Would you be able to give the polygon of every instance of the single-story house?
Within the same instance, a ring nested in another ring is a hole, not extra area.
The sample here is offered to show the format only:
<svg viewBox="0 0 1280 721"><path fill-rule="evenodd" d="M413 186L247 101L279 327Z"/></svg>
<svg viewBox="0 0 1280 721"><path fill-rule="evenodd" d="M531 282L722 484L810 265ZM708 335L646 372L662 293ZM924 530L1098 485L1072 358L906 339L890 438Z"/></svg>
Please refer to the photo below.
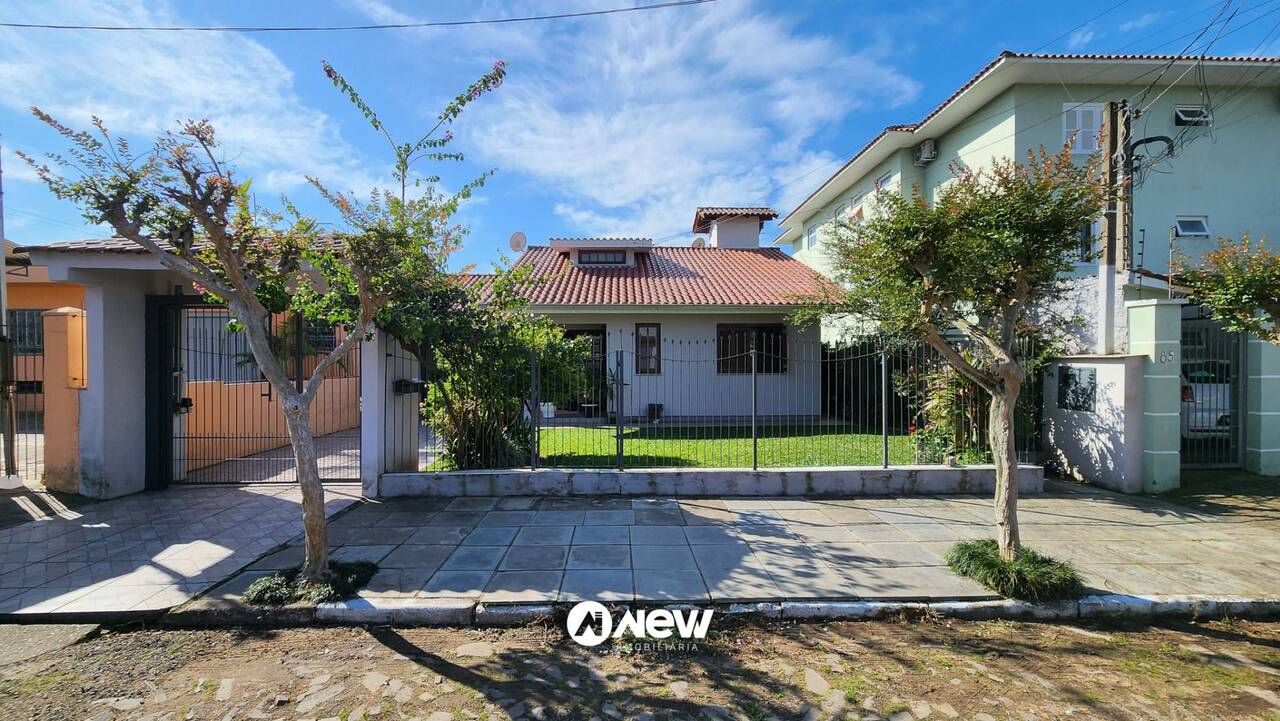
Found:
<svg viewBox="0 0 1280 721"><path fill-rule="evenodd" d="M646 238L555 238L524 250L516 265L530 268L533 281L527 289L532 311L547 315L570 333L592 338L594 375L598 385L612 385L620 363L623 387L621 403L625 418L691 422L748 418L751 413L752 346L756 349L756 399L759 415L776 418L813 418L821 412L821 344L818 327L797 327L789 318L806 297L820 293L825 282L816 272L778 249L759 247L762 224L778 215L770 208L698 207L692 230L708 237L691 247L663 247ZM550 419L613 414L616 401L612 392L589 390L578 398L568 393L551 400Z"/></svg>

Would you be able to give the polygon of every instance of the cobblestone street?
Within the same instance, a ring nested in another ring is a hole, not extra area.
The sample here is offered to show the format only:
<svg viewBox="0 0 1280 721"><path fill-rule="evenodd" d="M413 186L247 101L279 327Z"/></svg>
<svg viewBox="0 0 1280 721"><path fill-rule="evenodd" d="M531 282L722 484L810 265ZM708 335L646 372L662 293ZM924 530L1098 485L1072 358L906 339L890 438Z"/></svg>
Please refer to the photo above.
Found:
<svg viewBox="0 0 1280 721"><path fill-rule="evenodd" d="M1177 624L1151 628L920 620L825 624L743 623L717 616L710 635L695 650L671 653L578 647L557 628L534 626L503 630L318 628L274 631L124 631L106 634L25 662L0 667L0 718L81 721L176 721L257 719L366 721L371 719L581 721L829 719L1097 719L1275 719L1280 712L1280 625L1237 621Z"/></svg>

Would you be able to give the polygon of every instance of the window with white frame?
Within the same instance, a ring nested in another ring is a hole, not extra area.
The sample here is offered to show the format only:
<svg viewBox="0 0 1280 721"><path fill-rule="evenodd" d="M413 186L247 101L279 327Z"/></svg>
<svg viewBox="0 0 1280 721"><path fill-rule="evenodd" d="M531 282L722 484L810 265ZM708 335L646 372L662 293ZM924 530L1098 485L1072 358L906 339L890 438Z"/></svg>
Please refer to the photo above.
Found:
<svg viewBox="0 0 1280 721"><path fill-rule="evenodd" d="M1212 125L1212 112L1204 105L1179 105L1174 107L1174 125L1180 127L1207 127Z"/></svg>
<svg viewBox="0 0 1280 721"><path fill-rule="evenodd" d="M1097 152L1102 119L1102 105L1095 103L1069 103L1063 105L1063 142L1070 145L1072 153L1081 154Z"/></svg>
<svg viewBox="0 0 1280 721"><path fill-rule="evenodd" d="M818 239L818 228L815 224L807 229L805 235L805 247L811 249L816 247Z"/></svg>
<svg viewBox="0 0 1280 721"><path fill-rule="evenodd" d="M832 219L838 223L841 222L846 222L848 219L849 206L847 202L841 201L835 207L832 214Z"/></svg>
<svg viewBox="0 0 1280 721"><path fill-rule="evenodd" d="M1177 216L1175 223L1176 237L1206 238L1210 236L1207 216L1202 215L1192 216Z"/></svg>
<svg viewBox="0 0 1280 721"><path fill-rule="evenodd" d="M888 190L893 178L893 174L890 170L875 180L875 188L877 191Z"/></svg>

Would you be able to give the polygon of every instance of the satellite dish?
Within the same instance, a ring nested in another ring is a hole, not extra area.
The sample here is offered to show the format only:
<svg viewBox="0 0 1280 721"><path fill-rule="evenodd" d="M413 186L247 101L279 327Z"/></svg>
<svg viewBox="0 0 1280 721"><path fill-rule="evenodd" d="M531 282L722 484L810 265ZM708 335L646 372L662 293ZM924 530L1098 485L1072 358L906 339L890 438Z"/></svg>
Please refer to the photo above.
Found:
<svg viewBox="0 0 1280 721"><path fill-rule="evenodd" d="M517 231L510 236L509 243L511 249L516 252L520 252L524 250L527 244L527 238L524 232Z"/></svg>
<svg viewBox="0 0 1280 721"><path fill-rule="evenodd" d="M690 247L699 248L704 247L706 242L704 238L698 237L693 240Z"/></svg>

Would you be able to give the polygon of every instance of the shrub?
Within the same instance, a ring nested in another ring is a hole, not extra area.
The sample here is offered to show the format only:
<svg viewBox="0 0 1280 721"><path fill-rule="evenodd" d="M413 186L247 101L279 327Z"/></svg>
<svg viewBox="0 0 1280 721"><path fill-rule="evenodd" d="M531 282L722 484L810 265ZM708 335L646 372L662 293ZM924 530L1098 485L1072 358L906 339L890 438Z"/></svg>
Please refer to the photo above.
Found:
<svg viewBox="0 0 1280 721"><path fill-rule="evenodd" d="M947 552L946 560L950 569L959 575L971 578L1005 597L1029 601L1057 600L1078 597L1083 589L1083 584L1077 571L1068 563L1042 555L1024 546L1017 560L1010 563L1001 559L997 543L993 538L959 543Z"/></svg>
<svg viewBox="0 0 1280 721"><path fill-rule="evenodd" d="M315 604L342 600L351 597L370 580L377 570L377 565L366 561L350 562L331 561L329 566L330 572L325 579L315 582L304 582L298 579L298 568L280 572L255 580L242 595L245 602L254 605L283 605L296 602Z"/></svg>

